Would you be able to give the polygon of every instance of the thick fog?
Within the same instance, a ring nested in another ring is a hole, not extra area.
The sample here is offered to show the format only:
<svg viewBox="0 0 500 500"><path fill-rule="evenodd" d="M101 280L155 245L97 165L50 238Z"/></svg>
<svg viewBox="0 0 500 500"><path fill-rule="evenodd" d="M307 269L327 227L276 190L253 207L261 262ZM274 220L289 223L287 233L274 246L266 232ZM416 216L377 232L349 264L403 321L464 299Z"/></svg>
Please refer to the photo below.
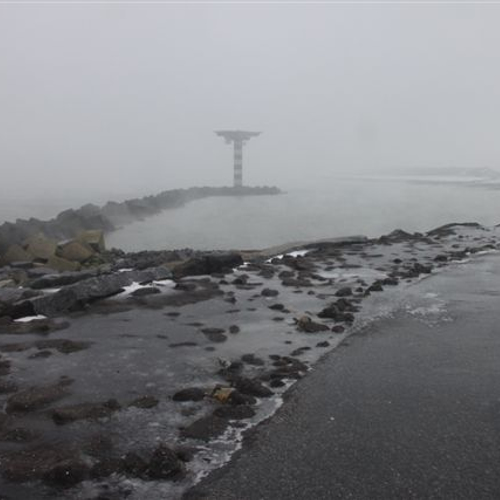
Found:
<svg viewBox="0 0 500 500"><path fill-rule="evenodd" d="M273 184L288 187L305 182L313 184L340 172L375 172L381 169L415 166L498 166L500 155L500 68L498 61L500 5L276 4L47 4L0 4L0 141L1 197L87 196L124 197L195 185L230 185L232 181L232 151L213 130L234 128L264 132L249 142L244 151L244 180L252 185Z"/></svg>

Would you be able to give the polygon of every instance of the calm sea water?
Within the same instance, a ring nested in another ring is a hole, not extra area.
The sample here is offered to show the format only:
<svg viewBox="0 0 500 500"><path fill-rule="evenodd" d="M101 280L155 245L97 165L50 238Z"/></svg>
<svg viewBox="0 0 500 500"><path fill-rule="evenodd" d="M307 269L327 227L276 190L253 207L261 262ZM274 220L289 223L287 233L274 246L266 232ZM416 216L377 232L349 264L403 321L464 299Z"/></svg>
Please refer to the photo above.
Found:
<svg viewBox="0 0 500 500"><path fill-rule="evenodd" d="M167 211L147 219L130 224L108 236L106 245L132 251L150 249L172 249L189 247L199 249L246 249L261 248L296 241L353 235L377 236L397 228L413 231L425 231L449 222L475 221L488 225L500 223L500 191L489 189L449 183L413 183L405 181L386 180L382 181L338 179L318 187L290 190L285 194L277 196L211 198L195 201L181 208Z"/></svg>

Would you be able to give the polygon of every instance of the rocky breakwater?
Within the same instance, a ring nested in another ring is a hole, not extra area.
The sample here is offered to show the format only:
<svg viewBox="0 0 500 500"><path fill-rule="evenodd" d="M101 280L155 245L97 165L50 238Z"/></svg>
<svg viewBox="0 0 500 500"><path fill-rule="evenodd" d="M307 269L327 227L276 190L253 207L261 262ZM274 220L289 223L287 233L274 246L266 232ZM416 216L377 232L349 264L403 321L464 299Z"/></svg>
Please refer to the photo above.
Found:
<svg viewBox="0 0 500 500"><path fill-rule="evenodd" d="M51 249L45 243L45 249L34 248L39 245L36 240L39 235L50 240L59 241L76 238L82 231L93 230L99 230L105 233L112 231L120 226L158 213L164 210L179 207L191 201L207 197L220 196L234 196L275 195L280 193L279 189L272 187L243 187L239 188L225 187L194 187L187 189L168 190L155 195L132 199L121 202L110 201L101 207L90 204L85 205L77 209L71 209L63 211L51 220L45 221L34 218L27 220L19 219L15 222L6 222L0 226L0 265L15 262L43 258L53 253ZM27 248L31 242L31 249Z"/></svg>

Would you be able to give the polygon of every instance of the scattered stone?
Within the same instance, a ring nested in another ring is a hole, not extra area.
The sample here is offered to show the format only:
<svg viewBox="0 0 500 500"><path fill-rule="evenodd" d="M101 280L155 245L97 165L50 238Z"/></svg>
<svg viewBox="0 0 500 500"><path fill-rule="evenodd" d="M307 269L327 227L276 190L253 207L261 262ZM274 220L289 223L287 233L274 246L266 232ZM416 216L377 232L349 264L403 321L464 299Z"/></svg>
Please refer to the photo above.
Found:
<svg viewBox="0 0 500 500"><path fill-rule="evenodd" d="M231 325L229 328L229 332L232 334L236 334L240 332L240 327L236 325Z"/></svg>
<svg viewBox="0 0 500 500"><path fill-rule="evenodd" d="M217 343L221 343L227 341L227 336L223 334L225 330L220 328L204 328L200 331L212 342Z"/></svg>
<svg viewBox="0 0 500 500"><path fill-rule="evenodd" d="M13 382L0 380L0 395L13 393L18 391L18 386Z"/></svg>
<svg viewBox="0 0 500 500"><path fill-rule="evenodd" d="M266 288L264 288L261 293L262 296L267 297L274 297L278 295L279 295L279 291L277 290Z"/></svg>
<svg viewBox="0 0 500 500"><path fill-rule="evenodd" d="M213 414L217 417L230 420L239 420L251 418L255 415L255 410L251 406L245 405L240 405L236 406L223 406L216 409Z"/></svg>
<svg viewBox="0 0 500 500"><path fill-rule="evenodd" d="M327 341L321 341L323 342L318 342L316 345L316 347L321 348L326 348L330 346L330 343Z"/></svg>
<svg viewBox="0 0 500 500"><path fill-rule="evenodd" d="M156 397L148 395L136 399L127 406L131 407L135 407L143 409L150 409L157 406L159 404L159 400Z"/></svg>
<svg viewBox="0 0 500 500"><path fill-rule="evenodd" d="M90 477L94 479L101 479L107 477L124 469L124 461L114 458L104 458L99 461L93 465L90 471Z"/></svg>
<svg viewBox="0 0 500 500"><path fill-rule="evenodd" d="M6 480L17 482L23 482L37 480L41 480L52 485L63 487L70 487L82 481L88 477L89 468L75 451L65 448L60 448L46 444L36 446L36 447L4 454L2 457L2 474Z"/></svg>
<svg viewBox="0 0 500 500"><path fill-rule="evenodd" d="M329 327L323 324L318 323L313 321L309 316L303 316L297 320L296 319L297 329L300 331L307 333L316 333L329 330Z"/></svg>
<svg viewBox="0 0 500 500"><path fill-rule="evenodd" d="M179 479L185 475L185 467L183 462L179 458L176 453L165 444L160 444L154 451L147 467L146 473L149 479L155 480L174 479Z"/></svg>
<svg viewBox="0 0 500 500"><path fill-rule="evenodd" d="M349 287L343 287L337 291L335 295L338 297L344 297L351 296L352 294L352 289Z"/></svg>
<svg viewBox="0 0 500 500"><path fill-rule="evenodd" d="M63 407L57 408L52 411L52 417L55 423L59 425L63 425L69 423L79 420L88 419L97 419L111 416L113 413L121 409L121 407L115 399L111 399L103 403L84 403Z"/></svg>
<svg viewBox="0 0 500 500"><path fill-rule="evenodd" d="M239 377L234 380L233 384L236 389L243 394L244 394L260 398L264 398L272 396L273 392L269 389L256 380L242 377Z"/></svg>
<svg viewBox="0 0 500 500"><path fill-rule="evenodd" d="M308 346L304 346L296 349L289 354L292 356L300 356L312 348Z"/></svg>
<svg viewBox="0 0 500 500"><path fill-rule="evenodd" d="M273 388L280 388L285 386L286 385L284 381L278 378L273 378L275 379L270 380L269 385Z"/></svg>
<svg viewBox="0 0 500 500"><path fill-rule="evenodd" d="M160 289L156 287L144 287L133 291L130 296L137 297L141 297L151 295L158 294L162 293Z"/></svg>
<svg viewBox="0 0 500 500"><path fill-rule="evenodd" d="M63 384L59 383L59 384L45 386L33 387L20 391L8 398L5 411L8 413L29 412L37 410L47 406L52 403L61 399L68 395L68 393Z"/></svg>
<svg viewBox="0 0 500 500"><path fill-rule="evenodd" d="M17 427L6 431L0 434L0 441L20 443L25 443L30 442L38 438L39 436L37 433L28 429L20 427Z"/></svg>
<svg viewBox="0 0 500 500"><path fill-rule="evenodd" d="M346 330L345 329L342 325L334 325L331 330L332 332L337 333L342 333Z"/></svg>
<svg viewBox="0 0 500 500"><path fill-rule="evenodd" d="M193 401L201 401L205 397L206 391L205 389L197 387L192 387L190 388L186 388L179 391L175 393L172 397L173 400L178 402Z"/></svg>
<svg viewBox="0 0 500 500"><path fill-rule="evenodd" d="M262 366L266 363L262 359L257 357L253 354L245 354L241 356L241 360L245 363L255 366Z"/></svg>
<svg viewBox="0 0 500 500"><path fill-rule="evenodd" d="M273 310L282 311L286 308L285 307L283 304L277 303L278 304L274 304L270 306L269 305L269 309Z"/></svg>
<svg viewBox="0 0 500 500"><path fill-rule="evenodd" d="M186 347L194 347L198 345L196 342L192 342L186 341L187 342L173 343L169 344L170 349L171 348Z"/></svg>
<svg viewBox="0 0 500 500"><path fill-rule="evenodd" d="M367 289L365 293L378 292L383 291L383 288L380 282L376 281L378 282L374 282L371 286L370 285Z"/></svg>
<svg viewBox="0 0 500 500"><path fill-rule="evenodd" d="M179 278L184 276L197 275L206 275L216 273L224 273L229 272L234 268L243 265L243 260L240 254L236 253L214 253L208 255L192 258L177 266L173 270L175 277Z"/></svg>
<svg viewBox="0 0 500 500"><path fill-rule="evenodd" d="M128 476L143 478L145 475L148 467L148 463L138 454L134 452L128 452L122 459L122 469Z"/></svg>
<svg viewBox="0 0 500 500"><path fill-rule="evenodd" d="M28 358L31 359L45 359L53 355L52 351L46 350L42 350L30 355Z"/></svg>
<svg viewBox="0 0 500 500"><path fill-rule="evenodd" d="M181 430L180 434L182 438L187 438L208 441L224 433L228 426L228 420L212 415L197 420L185 428Z"/></svg>

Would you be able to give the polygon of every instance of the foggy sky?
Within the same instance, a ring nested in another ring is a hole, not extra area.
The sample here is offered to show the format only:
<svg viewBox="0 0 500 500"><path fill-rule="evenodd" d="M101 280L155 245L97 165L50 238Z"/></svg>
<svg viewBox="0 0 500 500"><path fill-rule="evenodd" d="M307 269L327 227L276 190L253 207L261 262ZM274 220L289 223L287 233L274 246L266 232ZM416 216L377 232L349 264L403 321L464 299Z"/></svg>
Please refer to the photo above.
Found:
<svg viewBox="0 0 500 500"><path fill-rule="evenodd" d="M247 4L83 5L25 5L1 4L0 13L0 196L64 193L81 195L91 192L135 195L191 185L230 185L232 181L232 151L213 130L237 128L264 132L249 142L244 151L245 183L291 186L305 180L318 183L337 172L375 171L379 168L413 166L500 166L500 68L498 52L500 45L500 5L340 5Z"/></svg>

